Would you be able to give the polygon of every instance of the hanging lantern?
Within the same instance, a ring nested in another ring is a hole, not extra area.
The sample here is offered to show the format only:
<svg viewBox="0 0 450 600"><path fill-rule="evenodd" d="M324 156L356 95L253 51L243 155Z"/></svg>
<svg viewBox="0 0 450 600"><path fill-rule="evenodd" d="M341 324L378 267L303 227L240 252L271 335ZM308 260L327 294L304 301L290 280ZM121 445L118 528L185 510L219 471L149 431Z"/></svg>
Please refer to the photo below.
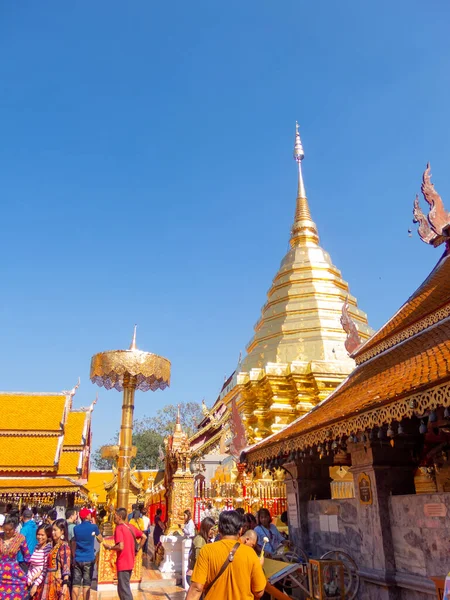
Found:
<svg viewBox="0 0 450 600"><path fill-rule="evenodd" d="M382 427L380 427L380 428L377 435L378 439L382 440L384 437L384 431Z"/></svg>
<svg viewBox="0 0 450 600"><path fill-rule="evenodd" d="M449 417L450 419L450 408L448 407L447 406L444 410L444 418L448 419Z"/></svg>
<svg viewBox="0 0 450 600"><path fill-rule="evenodd" d="M404 429L402 423L400 422L398 426L398 435L403 435L404 433Z"/></svg>
<svg viewBox="0 0 450 600"><path fill-rule="evenodd" d="M437 415L435 410L432 410L429 414L429 422L432 423L436 422L437 420Z"/></svg>
<svg viewBox="0 0 450 600"><path fill-rule="evenodd" d="M421 420L420 426L419 429L419 433L422 434L426 434L427 432L427 426L424 421L425 420Z"/></svg>
<svg viewBox="0 0 450 600"><path fill-rule="evenodd" d="M389 426L387 432L387 436L391 438L393 438L395 434L393 427L392 429L392 424L389 424Z"/></svg>

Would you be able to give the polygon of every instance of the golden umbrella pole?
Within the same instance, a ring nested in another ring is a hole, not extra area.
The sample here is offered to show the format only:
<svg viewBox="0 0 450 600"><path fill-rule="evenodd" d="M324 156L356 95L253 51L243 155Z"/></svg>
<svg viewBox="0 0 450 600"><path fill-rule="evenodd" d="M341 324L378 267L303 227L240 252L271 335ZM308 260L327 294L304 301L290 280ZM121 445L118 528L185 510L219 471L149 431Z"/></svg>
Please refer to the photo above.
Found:
<svg viewBox="0 0 450 600"><path fill-rule="evenodd" d="M129 350L106 351L92 356L90 377L92 382L107 389L115 389L123 392L122 418L120 431L118 463L117 500L116 507L123 507L128 509L128 501L130 482L130 465L132 450L133 416L134 410L134 398L136 390L144 391L161 389L165 389L170 383L170 361L155 354L138 350L136 346L136 326Z"/></svg>

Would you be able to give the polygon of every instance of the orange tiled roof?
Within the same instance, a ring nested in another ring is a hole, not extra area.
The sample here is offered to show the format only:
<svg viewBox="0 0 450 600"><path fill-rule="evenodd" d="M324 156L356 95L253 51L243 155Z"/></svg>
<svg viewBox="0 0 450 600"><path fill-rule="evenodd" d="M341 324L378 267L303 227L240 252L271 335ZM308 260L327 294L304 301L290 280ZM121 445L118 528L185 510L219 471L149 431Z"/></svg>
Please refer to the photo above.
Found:
<svg viewBox="0 0 450 600"><path fill-rule="evenodd" d="M8 492L30 491L37 492L42 490L46 492L51 491L63 492L67 491L71 492L82 487L68 479L64 478L37 478L32 477L28 478L0 478L0 490Z"/></svg>
<svg viewBox="0 0 450 600"><path fill-rule="evenodd" d="M330 425L336 422L347 420L354 416L393 402L412 393L450 379L450 317L438 324L397 345L357 367L341 385L324 401L305 415L292 423L280 432L269 437L249 448L247 454L251 456L253 452L273 446L280 450L280 442L284 443L293 438Z"/></svg>
<svg viewBox="0 0 450 600"><path fill-rule="evenodd" d="M56 470L54 463L60 438L56 436L42 437L38 437L29 435L21 436L4 436L0 435L0 472L5 471Z"/></svg>
<svg viewBox="0 0 450 600"><path fill-rule="evenodd" d="M59 463L58 468L58 474L65 476L72 476L77 477L79 476L78 467L80 460L81 451L67 451L63 450Z"/></svg>
<svg viewBox="0 0 450 600"><path fill-rule="evenodd" d="M16 393L0 392L0 404L2 412L0 423L0 431L46 432L50 433L60 431L64 413L67 397L63 394L46 394Z"/></svg>
<svg viewBox="0 0 450 600"><path fill-rule="evenodd" d="M80 411L73 411L69 412L64 430L64 447L69 446L78 446L83 445L82 436L87 416L86 411L82 410Z"/></svg>
<svg viewBox="0 0 450 600"><path fill-rule="evenodd" d="M450 256L447 250L428 277L410 297L390 320L383 326L352 355L357 359L368 351L378 345L382 341L395 335L439 309L450 300Z"/></svg>

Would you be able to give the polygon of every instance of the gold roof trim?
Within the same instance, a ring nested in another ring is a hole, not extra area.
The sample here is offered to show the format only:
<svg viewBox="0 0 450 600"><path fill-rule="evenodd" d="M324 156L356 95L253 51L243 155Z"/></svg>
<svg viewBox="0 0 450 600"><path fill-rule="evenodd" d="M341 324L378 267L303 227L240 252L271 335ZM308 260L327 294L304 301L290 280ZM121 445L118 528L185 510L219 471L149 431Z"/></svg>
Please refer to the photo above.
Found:
<svg viewBox="0 0 450 600"><path fill-rule="evenodd" d="M13 493L22 492L30 492L31 490L35 493L39 494L39 493L52 491L57 492L74 492L76 488L82 488L87 492L81 484L75 482L68 478L0 478L0 491L5 491Z"/></svg>
<svg viewBox="0 0 450 600"><path fill-rule="evenodd" d="M217 428L224 424L228 419L229 415L227 411L225 411L224 415L218 420L213 422L215 423L210 422L201 429L194 433L187 441L191 444L195 439L199 437L204 433L213 428Z"/></svg>
<svg viewBox="0 0 450 600"><path fill-rule="evenodd" d="M223 430L221 428L217 433L208 440L200 447L195 450L192 451L192 456L195 457L200 455L204 455L206 450L212 445L219 440L223 434ZM226 415L229 419L230 415L227 411Z"/></svg>
<svg viewBox="0 0 450 600"><path fill-rule="evenodd" d="M409 327L393 336L380 341L377 345L366 351L366 352L355 357L356 364L358 365L362 364L375 356L422 331L444 319L450 316L450 304L446 304L444 307L425 317Z"/></svg>
<svg viewBox="0 0 450 600"><path fill-rule="evenodd" d="M403 398L394 400L389 404L360 414L310 432L301 434L295 437L258 449L257 444L253 451L251 447L247 450L248 464L252 465L257 461L273 458L280 454L285 454L297 450L304 450L318 444L322 444L359 431L364 431L407 418L423 415L427 411L441 407L450 407L450 383L446 382L414 394L409 394ZM270 437L262 441L266 444L270 441Z"/></svg>

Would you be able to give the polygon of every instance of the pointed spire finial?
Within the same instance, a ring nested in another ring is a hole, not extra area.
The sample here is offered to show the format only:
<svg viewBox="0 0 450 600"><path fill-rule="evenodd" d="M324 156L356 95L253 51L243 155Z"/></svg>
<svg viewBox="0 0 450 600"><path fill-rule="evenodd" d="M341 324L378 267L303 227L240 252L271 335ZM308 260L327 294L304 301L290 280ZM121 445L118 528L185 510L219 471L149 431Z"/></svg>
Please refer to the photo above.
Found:
<svg viewBox="0 0 450 600"><path fill-rule="evenodd" d="M302 171L302 162L304 158L304 149L300 137L298 121L296 124L296 129L294 150L293 155L298 167L298 179L297 202L294 224L292 230L290 243L292 247L300 245L311 244L316 246L319 242L319 238L317 228L311 217L307 200Z"/></svg>
<svg viewBox="0 0 450 600"><path fill-rule="evenodd" d="M131 350L135 350L137 349L136 344L136 336L137 326L136 323L134 326L134 330L132 340L129 349Z"/></svg>
<svg viewBox="0 0 450 600"><path fill-rule="evenodd" d="M296 120L296 130L294 150L294 158L298 165L298 189L297 198L306 198L306 193L304 184L303 180L301 163L304 158L304 151L300 137L299 128L298 122Z"/></svg>
<svg viewBox="0 0 450 600"><path fill-rule="evenodd" d="M180 404L178 404L177 407L177 415L175 429L176 432L182 431L181 427L180 412Z"/></svg>

